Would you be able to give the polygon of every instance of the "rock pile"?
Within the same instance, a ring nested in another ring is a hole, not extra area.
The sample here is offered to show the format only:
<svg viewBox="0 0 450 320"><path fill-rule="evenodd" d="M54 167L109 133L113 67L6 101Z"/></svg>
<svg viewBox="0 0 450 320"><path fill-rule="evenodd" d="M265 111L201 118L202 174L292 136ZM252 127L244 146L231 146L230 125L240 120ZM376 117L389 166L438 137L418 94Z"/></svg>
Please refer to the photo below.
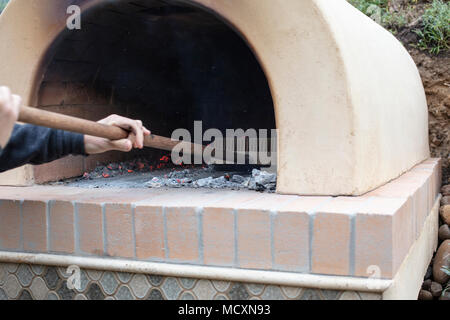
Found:
<svg viewBox="0 0 450 320"><path fill-rule="evenodd" d="M422 288L419 294L419 300L450 300L450 185L444 185L441 190L443 197L441 201L440 214L439 243L440 243L437 251L426 273Z"/></svg>

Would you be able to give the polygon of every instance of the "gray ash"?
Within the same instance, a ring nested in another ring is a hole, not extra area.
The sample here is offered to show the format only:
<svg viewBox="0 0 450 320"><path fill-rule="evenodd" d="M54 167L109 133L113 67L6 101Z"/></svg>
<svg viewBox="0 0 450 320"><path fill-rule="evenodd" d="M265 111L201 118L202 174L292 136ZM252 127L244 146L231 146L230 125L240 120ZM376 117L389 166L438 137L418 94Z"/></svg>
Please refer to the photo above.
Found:
<svg viewBox="0 0 450 320"><path fill-rule="evenodd" d="M99 166L90 172L86 172L82 177L61 181L55 184L62 184L74 187L91 188L206 188L210 189L253 190L263 192L275 192L276 186L276 174L254 169L251 173L233 172L223 172L215 170L215 166L200 166L174 165L168 157L163 157L157 165L151 163L143 159L125 162L113 163L103 166Z"/></svg>

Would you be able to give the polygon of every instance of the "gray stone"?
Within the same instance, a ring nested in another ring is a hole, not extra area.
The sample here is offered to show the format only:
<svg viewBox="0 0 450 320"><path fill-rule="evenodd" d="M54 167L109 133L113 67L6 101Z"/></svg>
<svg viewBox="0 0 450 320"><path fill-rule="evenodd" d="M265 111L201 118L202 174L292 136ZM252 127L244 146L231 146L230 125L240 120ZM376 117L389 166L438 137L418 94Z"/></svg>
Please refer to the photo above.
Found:
<svg viewBox="0 0 450 320"><path fill-rule="evenodd" d="M87 297L82 294L78 294L76 295L74 300L87 300Z"/></svg>
<svg viewBox="0 0 450 320"><path fill-rule="evenodd" d="M321 292L325 300L337 300L340 293L339 291L333 290L321 290Z"/></svg>
<svg viewBox="0 0 450 320"><path fill-rule="evenodd" d="M105 272L102 277L100 281L100 283L102 287L106 294L111 295L114 293L119 285L119 283L114 276L112 272Z"/></svg>
<svg viewBox="0 0 450 320"><path fill-rule="evenodd" d="M57 267L56 270L58 273L61 279L68 279L71 275L71 274L67 272L67 269L69 268L63 267Z"/></svg>
<svg viewBox="0 0 450 320"><path fill-rule="evenodd" d="M227 296L223 294L219 294L213 299L216 300L229 300Z"/></svg>
<svg viewBox="0 0 450 320"><path fill-rule="evenodd" d="M0 289L0 300L8 300L8 298L5 291L1 288Z"/></svg>
<svg viewBox="0 0 450 320"><path fill-rule="evenodd" d="M298 298L302 291L302 288L296 287L281 287L282 290L286 297L290 299L294 299Z"/></svg>
<svg viewBox="0 0 450 320"><path fill-rule="evenodd" d="M145 297L147 293L150 288L150 284L149 284L145 275L141 274L135 274L129 285L134 294L137 298L141 298L141 299Z"/></svg>
<svg viewBox="0 0 450 320"><path fill-rule="evenodd" d="M231 284L230 282L226 281L219 281L216 280L212 281L213 286L220 292L226 292L229 288Z"/></svg>
<svg viewBox="0 0 450 320"><path fill-rule="evenodd" d="M281 290L280 287L271 285L268 285L261 296L262 299L265 300L284 300L285 298L283 295Z"/></svg>
<svg viewBox="0 0 450 320"><path fill-rule="evenodd" d="M184 292L181 296L180 300L196 300L194 296L189 292Z"/></svg>
<svg viewBox="0 0 450 320"><path fill-rule="evenodd" d="M214 296L217 292L209 280L199 280L196 285L193 291L199 300L212 300Z"/></svg>
<svg viewBox="0 0 450 320"><path fill-rule="evenodd" d="M149 278L149 282L154 286L158 286L163 282L164 278L162 276L154 275L149 275L148 278Z"/></svg>
<svg viewBox="0 0 450 320"><path fill-rule="evenodd" d="M27 289L23 289L18 299L19 300L33 300L33 298L29 291Z"/></svg>
<svg viewBox="0 0 450 320"><path fill-rule="evenodd" d="M69 289L66 279L65 281L62 281L60 286L57 290L58 295L61 299L62 300L73 300L76 294L75 290Z"/></svg>
<svg viewBox="0 0 450 320"><path fill-rule="evenodd" d="M47 300L60 300L60 298L58 296L55 292L49 292L47 296Z"/></svg>
<svg viewBox="0 0 450 320"><path fill-rule="evenodd" d="M33 295L36 300L44 300L47 295L49 290L48 289L46 285L44 280L40 277L35 277L30 287L30 289Z"/></svg>
<svg viewBox="0 0 450 320"><path fill-rule="evenodd" d="M130 290L127 286L123 285L122 285L117 292L115 296L117 300L134 300L134 298Z"/></svg>
<svg viewBox="0 0 450 320"><path fill-rule="evenodd" d="M55 267L48 267L43 277L49 289L52 290L56 289L58 287L58 283L59 283L61 279Z"/></svg>
<svg viewBox="0 0 450 320"><path fill-rule="evenodd" d="M246 289L244 285L240 283L234 283L231 289L228 294L231 300L245 300L249 299L250 296Z"/></svg>
<svg viewBox="0 0 450 320"><path fill-rule="evenodd" d="M259 295L263 292L264 288L264 285L260 284L246 284L247 289L250 294L255 295Z"/></svg>
<svg viewBox="0 0 450 320"><path fill-rule="evenodd" d="M120 281L125 284L129 282L131 279L133 275L134 274L123 272L118 272L116 273L119 279L119 281Z"/></svg>
<svg viewBox="0 0 450 320"><path fill-rule="evenodd" d="M7 278L8 274L7 269L5 264L0 264L0 286L4 284Z"/></svg>
<svg viewBox="0 0 450 320"><path fill-rule="evenodd" d="M86 293L87 298L90 300L104 300L105 296L101 289L97 283L91 283Z"/></svg>
<svg viewBox="0 0 450 320"><path fill-rule="evenodd" d="M318 290L314 289L306 289L300 297L301 300L322 300L320 295L319 294Z"/></svg>
<svg viewBox="0 0 450 320"><path fill-rule="evenodd" d="M33 279L34 275L31 271L31 267L25 264L20 264L20 265L16 273L16 275L20 283L24 286L29 286L31 283Z"/></svg>
<svg viewBox="0 0 450 320"><path fill-rule="evenodd" d="M96 281L97 281L101 278L103 273L102 271L94 270L87 270L88 277L93 280Z"/></svg>
<svg viewBox="0 0 450 320"><path fill-rule="evenodd" d="M11 273L15 273L17 270L19 266L18 264L10 263L6 263L5 266L8 272Z"/></svg>
<svg viewBox="0 0 450 320"><path fill-rule="evenodd" d="M31 268L34 274L36 275L40 275L44 272L45 268L45 266L39 265L31 265Z"/></svg>
<svg viewBox="0 0 450 320"><path fill-rule="evenodd" d="M166 279L161 287L164 293L165 297L169 300L175 300L179 297L178 296L182 290L175 278L170 277Z"/></svg>
<svg viewBox="0 0 450 320"><path fill-rule="evenodd" d="M188 278L179 278L179 280L183 288L188 289L192 289L196 283L196 279Z"/></svg>
<svg viewBox="0 0 450 320"><path fill-rule="evenodd" d="M79 292L84 292L86 290L87 286L88 285L90 281L88 277L87 278L87 273L83 270L81 270L80 275L80 284L79 288L74 288Z"/></svg>
<svg viewBox="0 0 450 320"><path fill-rule="evenodd" d="M164 300L164 298L160 290L156 289L152 289L149 294L147 298L147 300Z"/></svg>
<svg viewBox="0 0 450 320"><path fill-rule="evenodd" d="M13 275L9 275L6 280L5 284L4 284L3 288L5 291L7 296L11 299L15 299L18 295L20 291L21 287L19 282L15 276Z"/></svg>

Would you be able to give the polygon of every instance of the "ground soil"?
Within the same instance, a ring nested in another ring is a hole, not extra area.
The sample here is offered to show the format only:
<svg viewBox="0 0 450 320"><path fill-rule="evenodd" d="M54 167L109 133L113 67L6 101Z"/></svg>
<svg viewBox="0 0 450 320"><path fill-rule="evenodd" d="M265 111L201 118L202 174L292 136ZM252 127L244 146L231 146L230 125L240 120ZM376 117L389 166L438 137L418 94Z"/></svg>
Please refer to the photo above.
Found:
<svg viewBox="0 0 450 320"><path fill-rule="evenodd" d="M423 81L428 103L429 115L429 133L431 153L433 157L439 157L443 159L443 185L448 184L450 176L450 125L449 121L450 113L450 52L444 52L434 56L426 51L419 50L414 46L417 42L418 38L414 30L420 28L421 24L420 18L424 11L424 8L430 1L420 0L412 7L409 0L392 0L391 4L395 9L404 11L408 21L408 25L400 29L396 34L397 38L403 43L416 63Z"/></svg>

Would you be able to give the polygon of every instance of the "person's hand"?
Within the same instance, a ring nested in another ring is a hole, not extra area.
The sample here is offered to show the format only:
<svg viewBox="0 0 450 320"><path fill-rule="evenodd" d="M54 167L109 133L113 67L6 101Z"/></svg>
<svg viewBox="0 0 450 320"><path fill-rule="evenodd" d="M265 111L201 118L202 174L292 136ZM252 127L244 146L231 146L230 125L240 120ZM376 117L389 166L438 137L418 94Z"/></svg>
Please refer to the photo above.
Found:
<svg viewBox="0 0 450 320"><path fill-rule="evenodd" d="M0 147L4 148L8 142L10 138L15 123L18 119L20 107L23 100L17 95L12 94L9 88L2 86L0 89Z"/></svg>
<svg viewBox="0 0 450 320"><path fill-rule="evenodd" d="M114 150L125 152L130 152L133 148L140 149L144 148L144 137L151 134L149 130L145 128L140 120L134 120L116 115L112 115L97 122L102 124L113 125L122 128L130 132L130 133L127 139L112 141L107 139L86 135L84 139L85 143L85 152L88 154L96 154Z"/></svg>

